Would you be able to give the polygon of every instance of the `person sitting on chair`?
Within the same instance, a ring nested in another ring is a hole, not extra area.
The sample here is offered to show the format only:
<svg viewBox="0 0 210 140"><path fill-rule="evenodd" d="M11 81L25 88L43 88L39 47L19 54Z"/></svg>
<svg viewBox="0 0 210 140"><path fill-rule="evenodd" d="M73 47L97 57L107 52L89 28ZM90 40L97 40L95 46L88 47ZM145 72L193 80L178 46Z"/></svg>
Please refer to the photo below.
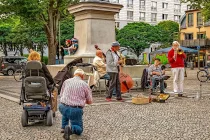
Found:
<svg viewBox="0 0 210 140"><path fill-rule="evenodd" d="M44 77L46 81L47 87L49 91L53 91L52 86L53 84L54 86L54 81L49 71L44 63L42 63L42 69L39 70L39 76ZM41 59L40 54L38 52L34 51L33 51L29 54L28 59L28 61L40 61ZM57 111L57 93L55 92L53 92L52 105L52 109L54 113ZM38 76L38 71L36 70L31 70L31 76ZM30 70L26 70L26 77L29 77L30 75Z"/></svg>
<svg viewBox="0 0 210 140"><path fill-rule="evenodd" d="M96 55L94 59L93 60L93 65L97 67L97 70L101 79L104 79L109 80L110 78L111 77L107 74L106 69L106 65L103 60L103 52L101 50L97 50L96 53Z"/></svg>
<svg viewBox="0 0 210 140"><path fill-rule="evenodd" d="M110 80L110 77L106 71L106 65L103 58L103 52L101 50L97 50L96 53L96 55L94 59L93 60L93 65L97 67L97 70L99 74L100 78L101 79ZM114 89L113 94L114 95L116 95L116 89ZM106 86L108 87L109 84L109 80Z"/></svg>
<svg viewBox="0 0 210 140"><path fill-rule="evenodd" d="M159 58L155 58L154 64L150 66L148 70L148 74L151 76L152 84L152 93L156 92L155 91L157 79L160 83L160 93L164 93L164 82L163 75L165 75L165 70L162 70L160 63L161 63Z"/></svg>

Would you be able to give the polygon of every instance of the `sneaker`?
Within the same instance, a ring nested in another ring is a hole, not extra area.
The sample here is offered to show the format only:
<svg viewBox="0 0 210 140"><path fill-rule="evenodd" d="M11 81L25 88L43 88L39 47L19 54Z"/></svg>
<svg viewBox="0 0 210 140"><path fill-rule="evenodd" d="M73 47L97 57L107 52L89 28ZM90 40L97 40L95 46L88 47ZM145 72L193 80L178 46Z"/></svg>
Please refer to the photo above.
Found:
<svg viewBox="0 0 210 140"><path fill-rule="evenodd" d="M178 94L178 97L183 97L183 94Z"/></svg>
<svg viewBox="0 0 210 140"><path fill-rule="evenodd" d="M116 101L124 102L125 100L121 98L115 100L118 100Z"/></svg>
<svg viewBox="0 0 210 140"><path fill-rule="evenodd" d="M72 133L71 128L68 126L66 126L64 132L63 138L66 140L70 140L70 136Z"/></svg>
<svg viewBox="0 0 210 140"><path fill-rule="evenodd" d="M160 91L160 94L165 94L165 92L164 91Z"/></svg>
<svg viewBox="0 0 210 140"><path fill-rule="evenodd" d="M64 129L61 129L61 133L64 133Z"/></svg>
<svg viewBox="0 0 210 140"><path fill-rule="evenodd" d="M110 98L106 98L106 102L107 101L109 102L113 100Z"/></svg>

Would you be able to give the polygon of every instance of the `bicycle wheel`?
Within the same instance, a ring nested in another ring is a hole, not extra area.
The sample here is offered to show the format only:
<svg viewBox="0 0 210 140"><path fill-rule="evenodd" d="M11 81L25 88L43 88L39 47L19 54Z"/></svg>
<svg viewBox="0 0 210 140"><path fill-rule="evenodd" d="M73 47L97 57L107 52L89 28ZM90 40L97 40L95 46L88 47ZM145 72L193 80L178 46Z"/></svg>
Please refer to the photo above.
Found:
<svg viewBox="0 0 210 140"><path fill-rule="evenodd" d="M22 72L19 68L19 70L16 70L14 74L14 78L17 82L21 82L22 78Z"/></svg>
<svg viewBox="0 0 210 140"><path fill-rule="evenodd" d="M208 79L208 74L206 70L201 70L197 73L197 77L200 82L206 82Z"/></svg>

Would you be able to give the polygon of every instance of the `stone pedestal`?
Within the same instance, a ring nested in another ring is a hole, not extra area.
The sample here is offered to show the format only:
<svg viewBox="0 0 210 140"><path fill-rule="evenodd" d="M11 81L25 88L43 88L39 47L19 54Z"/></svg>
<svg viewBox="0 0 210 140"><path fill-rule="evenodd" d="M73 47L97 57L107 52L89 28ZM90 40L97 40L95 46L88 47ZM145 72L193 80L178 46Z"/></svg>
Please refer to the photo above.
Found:
<svg viewBox="0 0 210 140"><path fill-rule="evenodd" d="M78 39L79 48L75 54L76 55L70 56L65 56L64 59L64 64L66 64L70 62L74 59L78 57L83 57L84 62L88 62L87 63L91 62L95 55L96 50L94 46L96 43L99 47L104 53L111 47L111 43L115 41L115 21L114 16L115 14L120 12L120 10L123 6L119 4L115 4L104 2L97 1L91 2L92 1L88 1L86 2L81 2L78 4L74 5L70 5L68 9L70 13L74 15L75 17L74 33L74 37Z"/></svg>

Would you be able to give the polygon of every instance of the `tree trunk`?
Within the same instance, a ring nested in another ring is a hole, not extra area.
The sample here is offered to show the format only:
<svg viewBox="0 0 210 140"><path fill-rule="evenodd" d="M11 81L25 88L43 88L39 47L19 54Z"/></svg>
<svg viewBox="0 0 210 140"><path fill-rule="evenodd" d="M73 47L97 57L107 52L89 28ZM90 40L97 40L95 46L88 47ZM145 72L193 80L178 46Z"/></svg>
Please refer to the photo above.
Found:
<svg viewBox="0 0 210 140"><path fill-rule="evenodd" d="M55 45L53 37L49 37L48 40L48 65L52 65L55 64L56 60L55 61L56 53L56 43Z"/></svg>
<svg viewBox="0 0 210 140"><path fill-rule="evenodd" d="M60 18L60 16L59 12L54 10L53 5L53 1L51 1L52 3L50 5L48 11L48 19L47 24L44 25L44 28L47 36L48 42L48 65L52 65L55 64L56 60L55 57L56 59L56 47L58 43L58 41L56 39L58 26L58 22Z"/></svg>

